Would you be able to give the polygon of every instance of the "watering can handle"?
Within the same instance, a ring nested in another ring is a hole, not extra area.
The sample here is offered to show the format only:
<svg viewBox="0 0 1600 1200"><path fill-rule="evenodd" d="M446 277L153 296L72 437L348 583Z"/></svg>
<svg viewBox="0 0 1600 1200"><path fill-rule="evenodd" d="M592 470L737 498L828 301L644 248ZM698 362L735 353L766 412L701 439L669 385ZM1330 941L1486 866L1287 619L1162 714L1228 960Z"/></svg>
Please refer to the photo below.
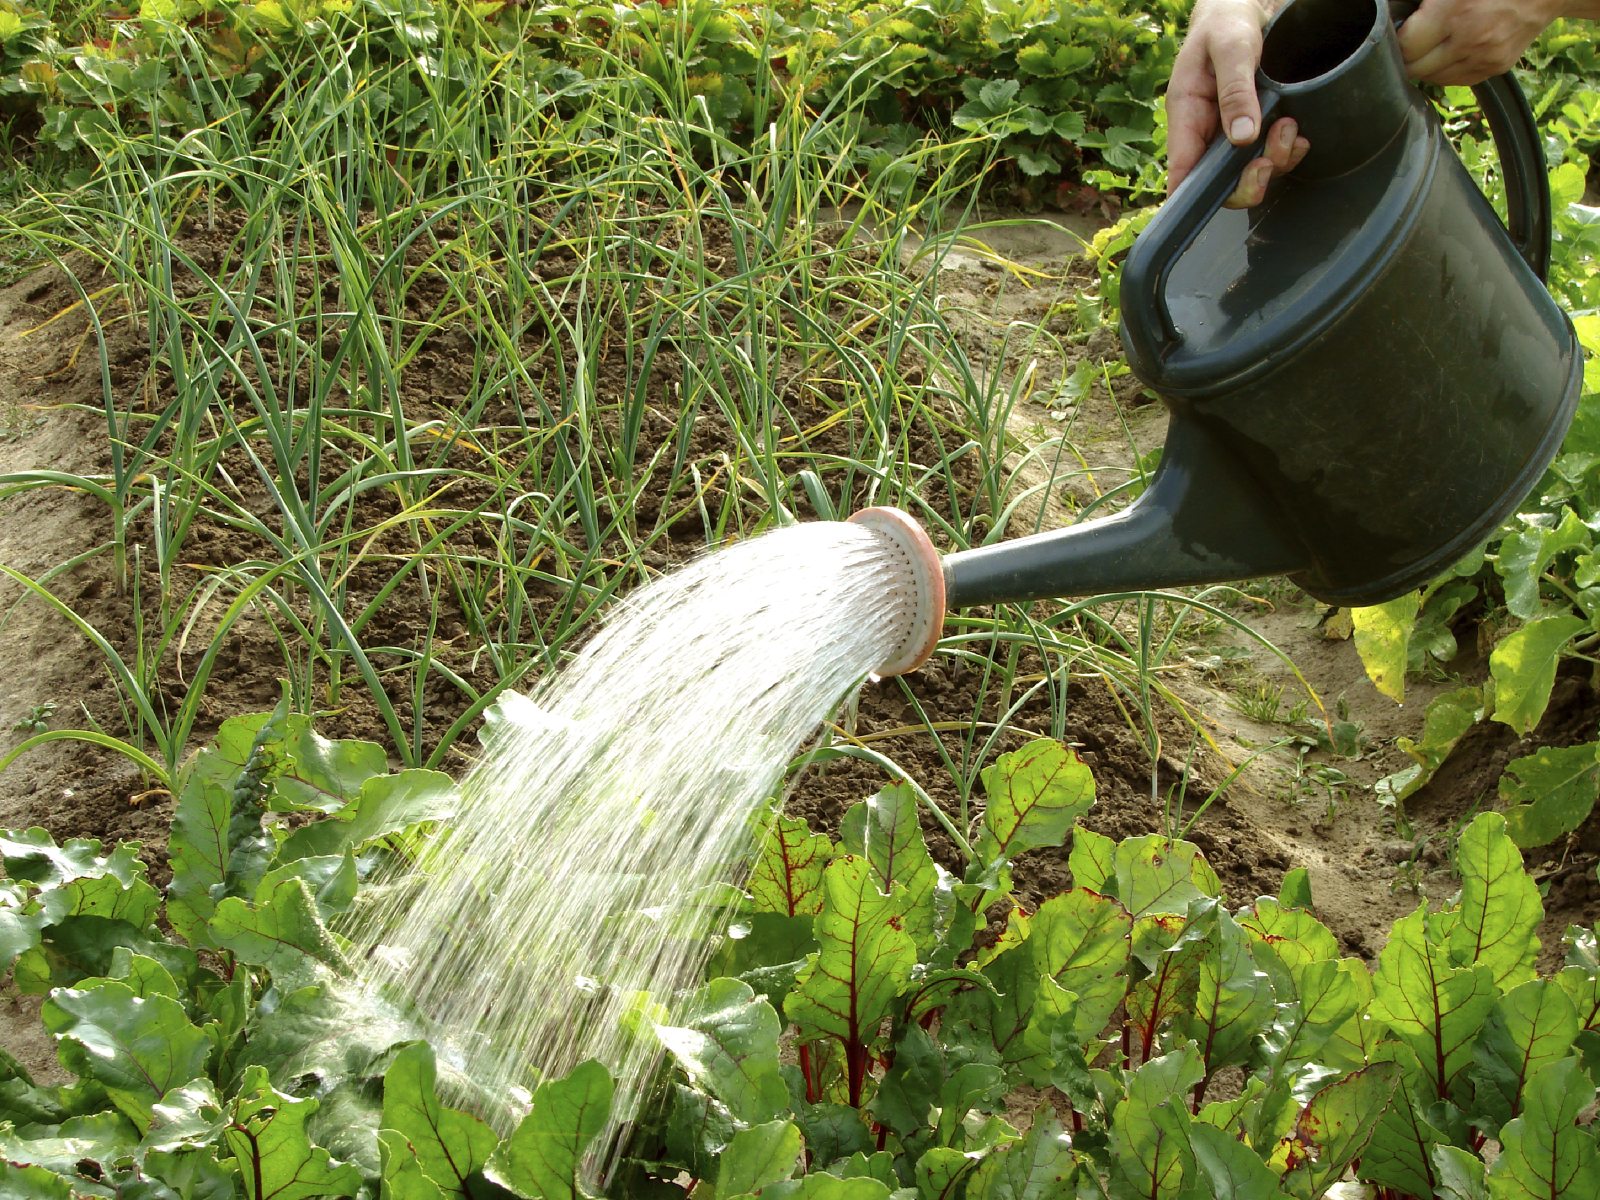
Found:
<svg viewBox="0 0 1600 1200"><path fill-rule="evenodd" d="M1282 97L1258 74L1256 82L1261 110L1260 134L1254 142L1236 145L1224 137L1215 138L1191 172L1155 214L1130 251L1122 268L1121 287L1124 334L1129 343L1130 356L1156 362L1181 340L1166 302L1166 281L1173 266L1237 187L1242 169L1263 153L1267 135ZM1155 314L1154 328L1148 317Z"/></svg>
<svg viewBox="0 0 1600 1200"><path fill-rule="evenodd" d="M1124 328L1132 354L1156 362L1181 340L1166 302L1166 279L1172 267L1235 188L1243 168L1261 154L1281 96L1258 73L1258 94L1262 109L1261 134L1254 143L1236 146L1220 136L1212 143L1194 169L1150 222L1125 261L1122 278ZM1508 234L1516 250L1541 281L1547 277L1551 251L1551 195L1538 125L1525 94L1509 72L1473 86L1473 92L1493 136L1506 192ZM1397 22L1418 6L1413 3L1391 3ZM1153 312L1156 319L1154 329L1146 317Z"/></svg>
<svg viewBox="0 0 1600 1200"><path fill-rule="evenodd" d="M1495 142L1506 193L1508 232L1515 248L1542 282L1546 279L1550 263L1552 216L1548 174L1538 125L1526 95L1509 72L1480 83L1472 89Z"/></svg>
<svg viewBox="0 0 1600 1200"><path fill-rule="evenodd" d="M1506 191L1508 233L1516 249L1541 281L1547 277L1551 251L1551 197L1540 132L1529 102L1510 71L1473 86L1472 90L1493 136L1500 165L1500 172ZM1421 0L1388 0L1388 10L1394 25L1399 26L1421 7Z"/></svg>

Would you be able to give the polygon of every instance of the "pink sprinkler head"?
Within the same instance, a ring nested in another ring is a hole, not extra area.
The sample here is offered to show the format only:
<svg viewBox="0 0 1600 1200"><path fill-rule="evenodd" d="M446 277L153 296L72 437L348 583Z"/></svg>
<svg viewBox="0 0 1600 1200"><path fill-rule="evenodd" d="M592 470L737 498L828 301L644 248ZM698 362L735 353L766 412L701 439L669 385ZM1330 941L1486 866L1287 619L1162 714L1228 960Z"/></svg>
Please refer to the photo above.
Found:
<svg viewBox="0 0 1600 1200"><path fill-rule="evenodd" d="M900 607L905 634L885 662L872 673L877 679L910 673L930 658L941 635L946 595L945 581L941 559L923 528L905 512L893 507L870 507L849 516L848 522L864 525L881 535L893 553L894 573L888 588L904 602Z"/></svg>

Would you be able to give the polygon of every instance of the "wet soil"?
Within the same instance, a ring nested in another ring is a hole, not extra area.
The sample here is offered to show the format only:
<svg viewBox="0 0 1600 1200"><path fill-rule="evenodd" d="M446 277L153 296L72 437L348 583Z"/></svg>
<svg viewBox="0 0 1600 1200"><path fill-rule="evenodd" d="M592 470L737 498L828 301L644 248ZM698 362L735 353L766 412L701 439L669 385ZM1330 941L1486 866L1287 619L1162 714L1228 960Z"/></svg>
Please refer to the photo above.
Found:
<svg viewBox="0 0 1600 1200"><path fill-rule="evenodd" d="M1279 581L1237 593L1231 609L1250 634L1214 621L1189 620L1161 677L1168 693L1148 727L1103 674L1051 664L1054 707L1043 692L1011 713L994 739L985 727L1012 707L981 668L942 656L909 680L867 684L839 724L887 755L959 819L981 812L980 767L1034 735L1059 732L1095 771L1099 801L1087 824L1115 837L1170 829L1177 811L1238 904L1277 889L1287 868L1307 867L1319 912L1351 954L1375 958L1389 924L1427 896L1443 900L1456 887L1448 863L1451 835L1474 812L1492 805L1504 763L1540 744L1564 745L1594 737L1600 706L1587 674L1563 674L1548 719L1530 739L1486 723L1469 734L1436 779L1399 814L1376 803L1370 783L1406 764L1394 739L1417 734L1428 697L1454 680L1419 683L1401 707L1372 690L1348 641L1330 637L1326 613ZM221 568L273 557L258 531L222 522L197 523L165 576L154 559L149 505L130 522L128 571L116 578L107 506L80 487L17 487L0 504L0 563L45 585L80 621L8 579L0 596L0 747L16 746L34 728L94 727L131 740L139 733L81 623L131 659L139 632L188 611L146 682L153 706L172 714L199 688L188 747L200 746L226 716L270 708L295 665L312 681L319 730L330 737L391 738L346 665L288 663L295 621L316 621L306 590L287 577L274 590L280 602L234 622L213 662L202 659L223 616L224 600L181 606ZM1093 274L1074 254L1085 228L1044 221L981 232L941 262L936 283L969 354L1016 402L1007 419L1024 446L1068 438L1081 467L1016 516L1012 529L1056 522L1125 480L1164 434L1163 409L1129 377L1115 375L1116 338L1105 330L1081 339L1066 316ZM0 472L53 471L103 477L112 469L102 396L126 410L172 395L172 370L152 355L141 315L89 262L72 262L77 279L46 269L0 292ZM343 612L363 616L361 635L416 746L428 753L498 676L482 645L494 614L474 610L460 594L408 567L419 551L402 489L378 486L345 498L340 520L369 534L338 571ZM443 283L422 271L395 310L416 336L398 385L409 421L445 431L425 453L432 501L456 511L498 512L504 499L480 458L494 435L548 461L569 446L524 397L506 393L467 420L457 407L495 347L440 316L448 301ZM616 349L593 364L597 408L614 433L626 397L648 393L639 435L705 472L654 470L637 479L639 528L659 530L643 556L651 570L664 570L715 540L706 513L755 511L735 490L740 449L721 414L705 409L685 424L674 406L687 362L665 353L642 369ZM0 774L0 828L40 824L56 835L139 840L158 879L173 801L119 755L75 740L33 748ZM1556 956L1562 928L1597 917L1600 825L1594 818L1569 841L1531 856L1530 865L1547 889L1546 964ZM858 432L841 419L828 372L793 364L777 388L814 456L847 455ZM824 829L887 780L876 766L851 760L809 769L786 804ZM271 512L244 435L225 440L216 465L219 493L242 512ZM1017 864L1017 891L1028 905L1069 885L1065 850L1039 850ZM221 268L244 218L226 216L182 232L185 249L204 270ZM533 571L524 582L530 624L553 627L579 581ZM532 326L518 335L531 381L551 381L570 364L560 335ZM932 465L949 453L945 430L925 411L911 427L887 431L912 461ZM522 548L526 560L601 563L620 550L615 530L596 543ZM280 386L306 394L316 382L314 361L268 346ZM485 518L448 533L457 554L489 553L506 527ZM1359 755L1342 757L1314 747L1339 710L1363 735ZM248 426L250 397L224 378L214 409ZM582 269L558 250L528 267L553 285ZM329 284L304 265L281 281L304 301ZM340 419L379 442L393 432L353 408ZM418 681L410 651L431 636L439 662ZM1470 681L1484 672L1469 645L1449 670ZM931 818L926 829L937 854L955 866L953 847ZM346 330L331 319L321 333L324 352L335 352ZM939 512L972 500L935 491L922 497ZM470 736L444 758L447 769L466 766ZM1268 638L1297 665L1293 672L1254 636ZM338 463L323 462L319 484L337 483ZM930 736L921 718L953 730ZM863 478L848 499L870 498ZM796 512L814 516L797 488Z"/></svg>

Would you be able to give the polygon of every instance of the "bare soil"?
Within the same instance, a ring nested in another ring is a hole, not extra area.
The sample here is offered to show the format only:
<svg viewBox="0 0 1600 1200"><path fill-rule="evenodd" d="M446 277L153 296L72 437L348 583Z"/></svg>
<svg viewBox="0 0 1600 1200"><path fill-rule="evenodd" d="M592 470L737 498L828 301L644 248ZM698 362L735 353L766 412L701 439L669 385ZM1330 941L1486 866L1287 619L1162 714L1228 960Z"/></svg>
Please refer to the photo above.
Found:
<svg viewBox="0 0 1600 1200"><path fill-rule="evenodd" d="M1503 764L1539 744L1569 744L1594 737L1600 703L1588 674L1564 673L1546 722L1528 739L1494 724L1476 728L1403 815L1377 804L1370 783L1407 763L1393 740L1417 733L1430 695L1484 673L1467 623L1451 677L1414 683L1403 706L1378 695L1330 615L1282 581L1261 581L1240 592L1232 611L1291 660L1305 683L1261 644L1220 623L1190 624L1163 679L1180 702L1160 715L1161 747L1154 760L1122 697L1092 674L1070 682L1066 734L1095 772L1100 801L1087 823L1116 837L1164 829L1176 787L1188 814L1241 763L1250 763L1199 817L1191 833L1223 880L1231 904L1276 891L1286 869L1307 867L1318 912L1352 955L1375 958L1390 923L1426 898L1444 899L1457 887L1448 863L1452 835L1473 813L1493 804ZM1107 329L1081 339L1066 315L1093 272L1074 258L1088 225L1040 220L981 231L942 261L937 284L974 360L1024 394L1010 420L1025 445L1065 433L1085 468L1024 518L1052 522L1128 477L1136 456L1161 444L1165 410L1129 376L1100 380L1069 403L1062 389L1079 361L1113 366L1118 344ZM57 271L43 271L0 291L0 474L38 469L103 475L109 468L100 365L80 291ZM0 829L41 825L60 838L138 839L158 880L173 798L149 788L125 758L75 741L34 748L0 774ZM120 737L128 726L99 657L66 617L9 581L0 581L0 754L21 741L32 718L54 728L94 723ZM131 591L117 587L107 553L81 557L110 537L105 506L79 491L30 488L0 502L0 564L39 579L123 653L136 645ZM284 670L264 622L236 626L205 692L195 747L228 716L272 707ZM1593 819L1569 842L1534 854L1530 865L1547 891L1546 966L1558 956L1560 931L1600 912L1600 821ZM928 733L893 733L919 721L897 683L867 684L853 718L857 732L882 736L884 751L955 812L958 798ZM408 548L402 539L358 568L350 582L350 606L378 605L365 637L374 646L415 644L429 630L430 598L407 586L379 599ZM468 387L481 346L460 328L436 327L402 379L408 406L449 419L449 399ZM163 366L152 366L141 324L116 308L115 297L97 297L110 362L109 385L123 405L171 385ZM958 722L997 714L979 671L940 657L909 681L928 718ZM826 829L885 780L873 767L853 761L812 770L796 787L788 808ZM643 499L646 520L680 507L689 514L653 552L651 566L664 569L706 541L686 499L650 483ZM444 605L434 636L450 666L481 687L491 682L465 613ZM196 529L184 552L194 573L261 554L253 536L219 526ZM1015 875L1025 904L1068 886L1065 850L1040 850L1020 862ZM318 720L325 735L384 739L383 724L354 688ZM1273 742L1311 735L1340 711L1362 731L1359 758ZM467 705L460 691L430 682L418 720L430 745ZM185 695L194 661L211 638L197 627L159 683L168 703ZM234 228L228 222L184 235L201 263L224 253ZM623 395L635 382L621 357L598 364L599 399ZM696 454L713 454L731 435L717 416L702 413L691 435ZM1043 701L1021 710L1001 750L1049 729ZM243 460L228 463L242 503L266 506L268 498ZM382 491L369 493L356 519L375 527L398 503ZM152 617L156 576L147 555L135 563L146 620ZM913 455L938 456L938 430L905 431ZM556 368L557 338L526 348L537 369ZM0 1000L0 1035L16 1049L7 1015L30 1025L16 1001ZM425 321L438 301L425 282L406 303ZM649 387L668 398L678 378L663 357ZM952 850L930 820L929 840L948 861ZM964 743L950 732L944 751L960 760ZM672 418L652 413L657 437L672 430ZM81 284L92 292L101 281L84 266ZM574 264L555 261L537 269L570 272ZM393 696L411 716L405 688ZM818 397L814 425L828 414ZM804 389L786 399L804 407Z"/></svg>

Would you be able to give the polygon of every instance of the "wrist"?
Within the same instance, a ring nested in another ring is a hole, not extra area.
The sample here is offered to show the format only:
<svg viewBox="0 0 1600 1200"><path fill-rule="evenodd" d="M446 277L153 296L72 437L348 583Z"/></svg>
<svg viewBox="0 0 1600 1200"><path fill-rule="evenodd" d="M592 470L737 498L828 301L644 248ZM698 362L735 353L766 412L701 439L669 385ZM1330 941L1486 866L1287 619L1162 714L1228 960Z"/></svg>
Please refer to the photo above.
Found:
<svg viewBox="0 0 1600 1200"><path fill-rule="evenodd" d="M1571 19L1600 20L1600 0L1565 0L1556 15Z"/></svg>

